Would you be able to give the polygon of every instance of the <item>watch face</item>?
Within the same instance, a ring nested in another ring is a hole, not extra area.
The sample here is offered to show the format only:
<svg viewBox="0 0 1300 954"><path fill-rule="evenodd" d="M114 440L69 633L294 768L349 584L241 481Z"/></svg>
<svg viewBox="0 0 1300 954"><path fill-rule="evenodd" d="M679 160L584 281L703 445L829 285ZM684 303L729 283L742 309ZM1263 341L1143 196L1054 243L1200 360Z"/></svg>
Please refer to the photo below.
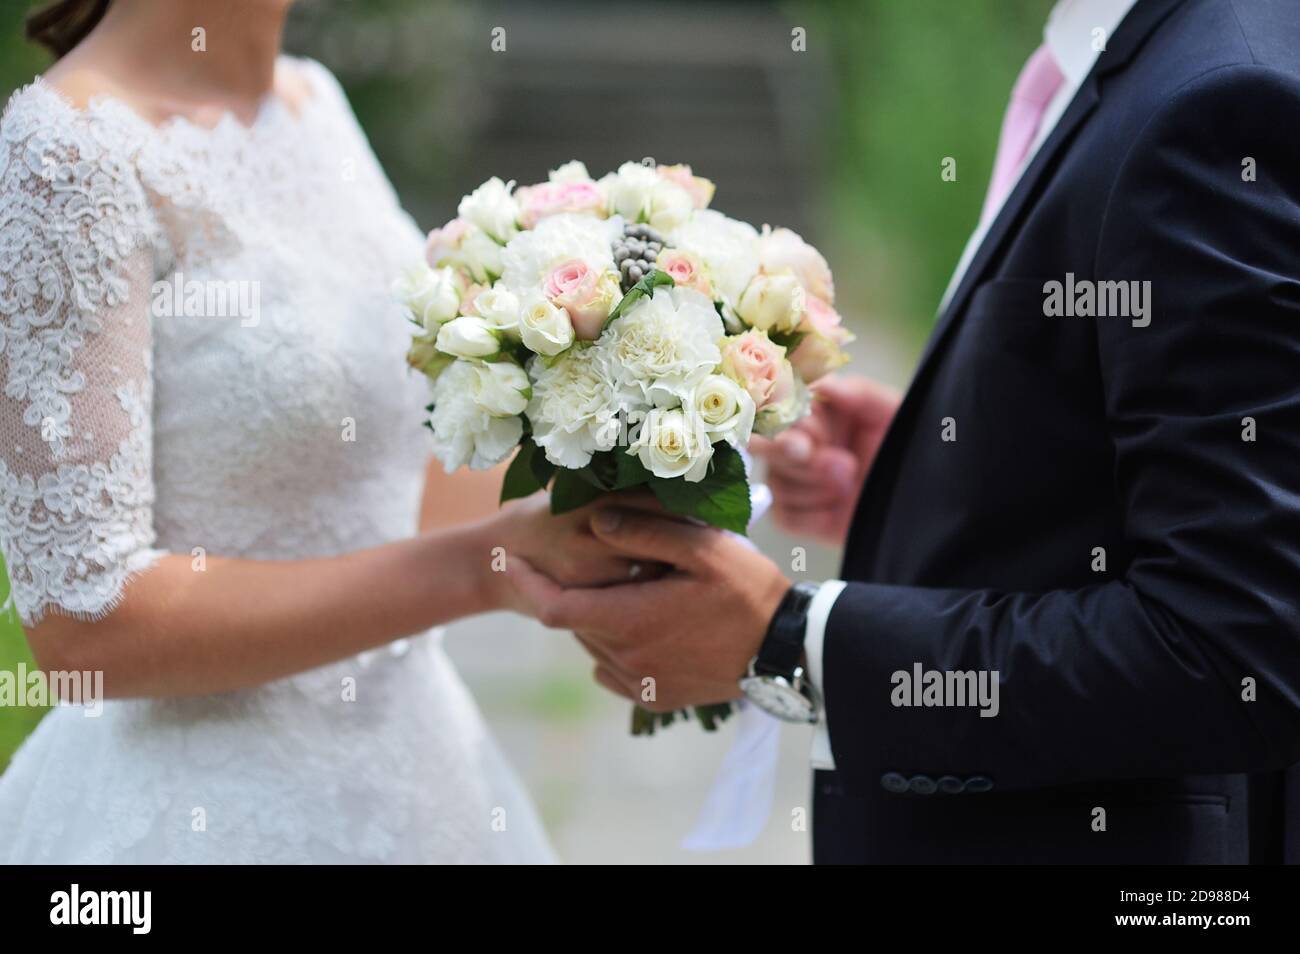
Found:
<svg viewBox="0 0 1300 954"><path fill-rule="evenodd" d="M740 688L753 703L770 714L786 721L806 723L813 721L814 708L809 700L780 677L764 676L750 676L741 680Z"/></svg>

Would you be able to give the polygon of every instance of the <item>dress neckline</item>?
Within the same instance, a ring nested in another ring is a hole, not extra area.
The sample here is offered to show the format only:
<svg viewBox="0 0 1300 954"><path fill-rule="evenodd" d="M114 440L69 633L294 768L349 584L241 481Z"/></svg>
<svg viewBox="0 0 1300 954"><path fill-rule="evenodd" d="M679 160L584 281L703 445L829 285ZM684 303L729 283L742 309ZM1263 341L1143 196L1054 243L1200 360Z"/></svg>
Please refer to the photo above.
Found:
<svg viewBox="0 0 1300 954"><path fill-rule="evenodd" d="M110 93L98 93L89 97L84 107L79 106L63 91L38 74L29 86L51 95L72 112L80 115L93 116L107 109L118 115L127 117L132 123L152 134L161 136L173 131L183 131L188 135L244 134L251 135L285 120L292 126L300 126L320 104L323 90L312 67L316 65L310 59L281 54L276 65L290 64L307 85L309 92L294 109L273 89L263 96L251 121L244 122L230 109L223 110L212 125L200 123L182 114L172 115L159 122L151 122L124 100Z"/></svg>

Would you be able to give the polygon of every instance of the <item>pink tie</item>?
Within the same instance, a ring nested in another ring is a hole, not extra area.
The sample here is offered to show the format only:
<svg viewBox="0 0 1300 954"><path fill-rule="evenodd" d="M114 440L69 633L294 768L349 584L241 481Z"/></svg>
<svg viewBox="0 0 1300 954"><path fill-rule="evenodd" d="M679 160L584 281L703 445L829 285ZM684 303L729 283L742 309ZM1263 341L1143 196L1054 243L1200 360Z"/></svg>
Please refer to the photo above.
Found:
<svg viewBox="0 0 1300 954"><path fill-rule="evenodd" d="M1064 77L1046 45L1042 45L1029 57L1016 82L1004 118L993 172L981 218L982 222L996 214L1004 200L1015 184L1021 166L1038 132L1040 123L1050 102L1063 83Z"/></svg>

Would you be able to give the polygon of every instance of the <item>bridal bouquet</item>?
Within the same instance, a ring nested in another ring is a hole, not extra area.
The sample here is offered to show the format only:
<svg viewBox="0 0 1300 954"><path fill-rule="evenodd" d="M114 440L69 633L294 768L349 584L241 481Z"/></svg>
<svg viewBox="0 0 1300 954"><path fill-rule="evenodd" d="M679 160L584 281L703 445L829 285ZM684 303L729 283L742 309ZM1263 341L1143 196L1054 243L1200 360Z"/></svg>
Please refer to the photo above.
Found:
<svg viewBox="0 0 1300 954"><path fill-rule="evenodd" d="M833 281L825 259L791 230L754 227L708 209L715 186L686 167L629 162L597 181L575 160L551 172L547 182L519 188L494 176L460 201L457 218L428 236L426 262L401 277L394 286L416 327L407 362L432 380L433 400L427 407L435 454L447 470L491 468L518 450L504 478L502 502L549 487L552 511L565 513L612 491L646 486L668 511L742 534L750 521L750 494L742 451L753 432L771 436L808 412L808 384L847 361L842 347L850 338L833 307Z"/></svg>

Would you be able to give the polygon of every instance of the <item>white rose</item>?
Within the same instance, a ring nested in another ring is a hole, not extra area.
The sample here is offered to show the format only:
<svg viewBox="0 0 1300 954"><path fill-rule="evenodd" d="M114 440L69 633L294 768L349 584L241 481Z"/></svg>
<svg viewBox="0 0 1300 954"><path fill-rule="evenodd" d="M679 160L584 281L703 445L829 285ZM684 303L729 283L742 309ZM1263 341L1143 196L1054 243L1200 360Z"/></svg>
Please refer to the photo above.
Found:
<svg viewBox="0 0 1300 954"><path fill-rule="evenodd" d="M521 307L519 297L498 283L482 292L474 299L474 309L490 329L501 331L513 331L517 332Z"/></svg>
<svg viewBox="0 0 1300 954"><path fill-rule="evenodd" d="M546 356L554 356L568 349L575 341L575 332L568 311L556 306L538 292L524 303L519 319L519 331L523 344L535 353Z"/></svg>
<svg viewBox="0 0 1300 954"><path fill-rule="evenodd" d="M511 192L515 184L513 180L507 184L495 176L482 184L469 195L462 198L458 206L458 216L470 222L501 243L507 242L517 231L518 205Z"/></svg>
<svg viewBox="0 0 1300 954"><path fill-rule="evenodd" d="M470 228L462 239L459 248L451 255L451 260L463 267L472 277L475 282L488 283L501 274L502 268L502 247L480 228Z"/></svg>
<svg viewBox="0 0 1300 954"><path fill-rule="evenodd" d="M794 387L790 395L778 402L766 406L755 416L754 431L765 437L772 437L806 415L811 408L811 393L808 387L796 377L794 381Z"/></svg>
<svg viewBox="0 0 1300 954"><path fill-rule="evenodd" d="M666 478L682 477L689 482L700 482L707 474L713 448L708 436L695 417L678 408L655 408L650 410L628 452L637 456L643 465L657 477Z"/></svg>
<svg viewBox="0 0 1300 954"><path fill-rule="evenodd" d="M650 195L649 202L648 220L651 227L665 233L677 228L686 223L694 212L695 206L689 193L679 185L664 178L659 178Z"/></svg>
<svg viewBox="0 0 1300 954"><path fill-rule="evenodd" d="M644 220L649 216L652 194L660 180L657 170L635 162L625 162L617 171L606 176L599 182L606 194L608 207L612 213L618 214L633 222Z"/></svg>
<svg viewBox="0 0 1300 954"><path fill-rule="evenodd" d="M695 212L686 223L671 232L668 243L670 247L696 255L706 264L716 292L727 305L734 306L749 283L759 269L759 234L750 224L735 220L713 210L703 209Z"/></svg>
<svg viewBox="0 0 1300 954"><path fill-rule="evenodd" d="M561 183L585 182L592 181L584 162L572 160L550 171L548 177L550 182Z"/></svg>
<svg viewBox="0 0 1300 954"><path fill-rule="evenodd" d="M531 386L527 373L520 367L512 362L504 360L473 365L475 379L471 392L476 403L491 415L498 417L511 417L523 413L531 396Z"/></svg>
<svg viewBox="0 0 1300 954"><path fill-rule="evenodd" d="M434 386L434 409L429 420L434 439L433 451L448 473L467 465L476 470L488 469L504 461L522 437L523 423L520 417L496 417L479 405L474 398L477 375L476 364L459 359L443 372Z"/></svg>
<svg viewBox="0 0 1300 954"><path fill-rule="evenodd" d="M672 404L717 367L721 359L719 344L724 334L722 323L711 301L692 288L655 288L653 296L642 299L607 327L597 346L608 353L610 365L621 387L639 394L652 404Z"/></svg>
<svg viewBox="0 0 1300 954"><path fill-rule="evenodd" d="M706 433L714 440L724 439L736 446L744 446L748 441L755 419L755 404L748 392L728 377L718 374L711 374L703 379L696 387L685 403L699 419Z"/></svg>
<svg viewBox="0 0 1300 954"><path fill-rule="evenodd" d="M635 411L636 407L624 405L619 399L603 353L595 347L579 347L570 350L551 363L535 360L528 367L533 383L532 399L527 407L527 416L532 426L534 442L544 450L548 460L557 466L574 469L588 465L594 452L609 450L616 446L621 428L619 410Z"/></svg>
<svg viewBox="0 0 1300 954"><path fill-rule="evenodd" d="M477 316L461 316L446 323L439 329L436 341L437 348L442 352L461 358L483 358L496 354L500 349L499 332L494 331L483 319Z"/></svg>
<svg viewBox="0 0 1300 954"><path fill-rule="evenodd" d="M450 268L431 268L422 264L407 270L392 285L393 296L406 306L427 332L435 333L441 323L455 317L460 307L460 295L456 285L454 271Z"/></svg>
<svg viewBox="0 0 1300 954"><path fill-rule="evenodd" d="M797 277L790 271L774 275L759 275L752 280L735 306L736 313L749 325L764 331L790 332L798 327L802 320L806 305L805 292Z"/></svg>

